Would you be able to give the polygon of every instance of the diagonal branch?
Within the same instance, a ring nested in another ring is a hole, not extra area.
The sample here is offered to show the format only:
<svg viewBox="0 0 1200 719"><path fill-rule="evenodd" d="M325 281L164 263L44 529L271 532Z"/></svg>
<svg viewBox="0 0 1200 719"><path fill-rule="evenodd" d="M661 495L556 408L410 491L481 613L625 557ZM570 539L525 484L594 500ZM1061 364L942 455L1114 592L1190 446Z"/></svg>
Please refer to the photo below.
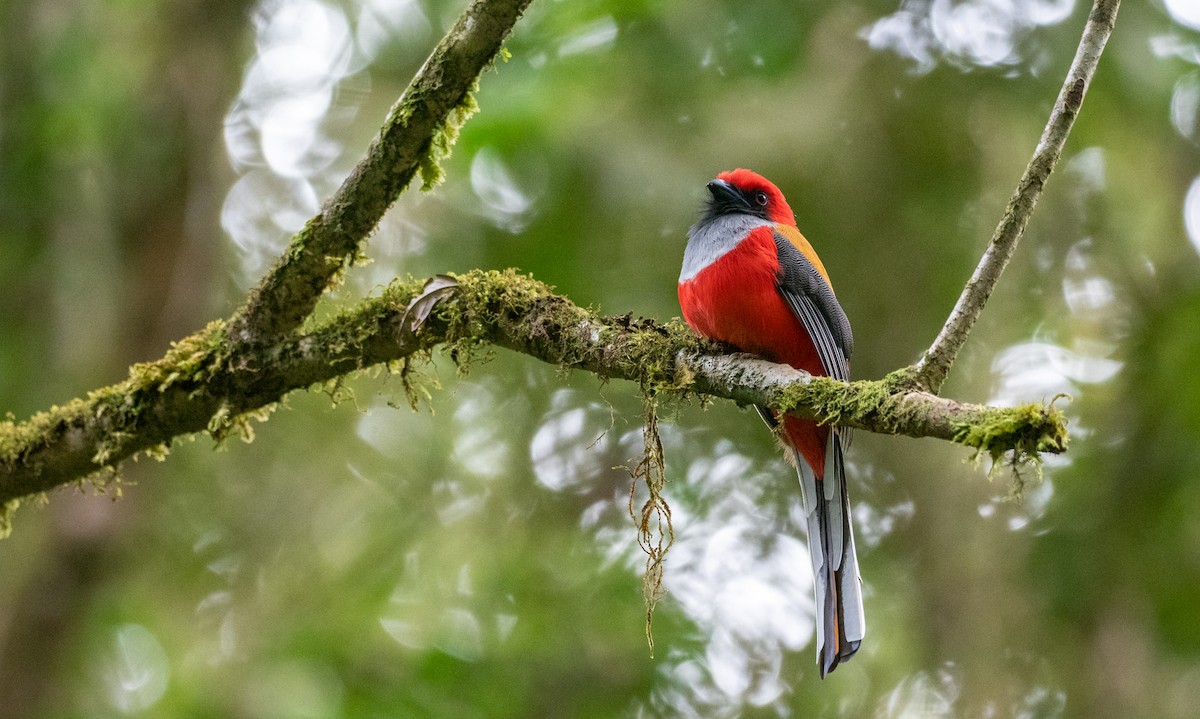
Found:
<svg viewBox="0 0 1200 719"><path fill-rule="evenodd" d="M162 360L133 367L130 379L21 422L0 422L0 504L87 477L139 453L164 454L173 438L205 430L219 437L238 430L252 413L269 408L291 391L311 387L378 364L422 358L436 346L451 346L459 361L467 361L476 346L501 346L559 366L592 372L602 378L628 379L658 390L700 394L783 408L793 414L883 433L947 439L995 454L1014 449L1024 453L1063 451L1066 437L1063 416L1048 406L997 408L962 403L895 387L889 380L846 384L759 360L724 356L677 321L665 325L629 317L603 318L552 292L550 287L515 272L476 271L436 284L437 301L425 305L415 323L411 310L427 294L418 283L398 283L304 335L279 337L273 344L228 346L221 321L176 344Z"/></svg>
<svg viewBox="0 0 1200 719"><path fill-rule="evenodd" d="M233 341L255 343L295 330L313 310L322 294L359 251L362 243L420 169L427 186L438 182L436 163L449 148L459 127L475 109L472 93L481 73L492 61L530 0L474 0L437 46L401 98L397 101L364 157L317 215L294 237L288 249L252 291L229 323L229 336Z"/></svg>
<svg viewBox="0 0 1200 719"><path fill-rule="evenodd" d="M1058 161L1096 69L1100 56L1113 29L1120 0L1095 0L1075 56L1041 138L985 252L938 336L915 367L915 386L937 393L944 382L957 356L1015 250L1047 180Z"/></svg>

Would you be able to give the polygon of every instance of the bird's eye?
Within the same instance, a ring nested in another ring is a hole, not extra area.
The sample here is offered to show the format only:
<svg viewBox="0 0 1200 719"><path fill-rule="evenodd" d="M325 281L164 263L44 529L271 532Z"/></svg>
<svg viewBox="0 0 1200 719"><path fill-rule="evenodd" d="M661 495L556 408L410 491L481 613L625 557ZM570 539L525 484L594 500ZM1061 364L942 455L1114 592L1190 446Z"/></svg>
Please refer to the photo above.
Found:
<svg viewBox="0 0 1200 719"><path fill-rule="evenodd" d="M759 191L755 193L754 198L757 204L761 207L765 207L768 203L768 196L764 191Z"/></svg>

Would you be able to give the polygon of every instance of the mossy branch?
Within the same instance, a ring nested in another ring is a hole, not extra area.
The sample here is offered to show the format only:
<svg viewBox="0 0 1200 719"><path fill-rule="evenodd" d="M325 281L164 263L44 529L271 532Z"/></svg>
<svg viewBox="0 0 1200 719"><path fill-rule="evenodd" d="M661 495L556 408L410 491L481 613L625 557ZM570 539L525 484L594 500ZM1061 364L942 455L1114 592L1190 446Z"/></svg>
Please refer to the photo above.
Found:
<svg viewBox="0 0 1200 719"><path fill-rule="evenodd" d="M363 158L317 215L292 239L289 247L251 292L226 327L231 339L254 344L294 330L308 317L327 288L336 283L342 271L358 256L362 245L383 216L419 171L426 189L441 182L440 160L447 154L461 126L477 108L473 95L480 75L490 64L531 0L474 0L439 43L400 99L396 102Z"/></svg>
<svg viewBox="0 0 1200 719"><path fill-rule="evenodd" d="M937 390L1010 255L1069 130L1115 17L1117 0L1098 0L1047 132L978 273L923 361L876 382L841 383L757 360L722 355L722 349L697 338L681 322L596 316L533 279L513 272L472 272L431 286L414 282L394 282L384 292L303 333L299 330L326 289L336 281L389 206L420 171L427 186L440 180L437 163L474 107L473 88L530 0L474 0L435 50L394 108L362 161L228 321L218 321L178 343L159 361L133 366L128 379L22 421L0 421L0 534L20 498L108 471L139 452L160 458L175 438L203 431L219 439L235 432L249 433L249 419L260 417L289 392L325 383L383 362L408 361L441 345L450 345L459 359L481 344L505 347L556 365L634 381L657 398L702 394L779 408L799 416L877 432L947 439L995 456L1012 451L1018 459L1066 449L1065 419L1050 405L1003 408L957 403L917 389Z"/></svg>
<svg viewBox="0 0 1200 719"><path fill-rule="evenodd" d="M221 321L176 344L160 361L133 366L129 379L21 422L0 422L0 504L75 481L110 468L138 453L161 454L174 438L203 431L219 437L243 428L247 415L270 407L291 391L316 386L369 367L413 358L442 345L462 361L478 347L501 346L562 367L589 371L602 378L632 380L664 397L700 394L780 407L795 414L876 432L946 439L997 455L1012 450L1022 454L1063 451L1066 441L1065 420L1053 407L1038 405L1004 408L965 404L901 388L893 379L845 384L760 360L723 356L722 349L697 337L677 319L662 325L655 320L600 316L571 302L543 283L512 271L474 271L441 282L438 297L415 319L409 307L423 295L424 282L398 282L308 332L257 345L230 342Z"/></svg>
<svg viewBox="0 0 1200 719"><path fill-rule="evenodd" d="M939 334L909 376L913 387L938 393L968 336L1013 254L1048 179L1059 159L1097 67L1101 54L1114 27L1120 0L1095 0L1073 61L1038 144L1009 202L986 250Z"/></svg>

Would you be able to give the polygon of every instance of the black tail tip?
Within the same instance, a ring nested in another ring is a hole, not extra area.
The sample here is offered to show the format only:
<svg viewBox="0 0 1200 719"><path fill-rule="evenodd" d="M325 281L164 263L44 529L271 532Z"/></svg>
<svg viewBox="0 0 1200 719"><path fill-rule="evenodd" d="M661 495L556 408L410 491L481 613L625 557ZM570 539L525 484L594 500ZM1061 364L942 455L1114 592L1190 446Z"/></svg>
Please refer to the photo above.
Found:
<svg viewBox="0 0 1200 719"><path fill-rule="evenodd" d="M823 679L829 674L833 672L839 665L851 659L859 649L862 641L856 641L852 642L846 642L837 653L831 651L828 656L822 656L818 664L820 671L820 678Z"/></svg>

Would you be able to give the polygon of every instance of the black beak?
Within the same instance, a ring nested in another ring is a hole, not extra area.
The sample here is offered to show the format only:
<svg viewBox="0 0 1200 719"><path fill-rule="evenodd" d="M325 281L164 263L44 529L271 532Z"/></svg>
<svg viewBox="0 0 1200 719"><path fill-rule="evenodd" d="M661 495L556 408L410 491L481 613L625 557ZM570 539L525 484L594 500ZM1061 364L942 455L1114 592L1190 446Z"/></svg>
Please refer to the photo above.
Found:
<svg viewBox="0 0 1200 719"><path fill-rule="evenodd" d="M707 188L712 197L710 205L710 213L716 215L738 213L747 213L752 211L750 203L730 184L724 180L714 179L707 184Z"/></svg>

